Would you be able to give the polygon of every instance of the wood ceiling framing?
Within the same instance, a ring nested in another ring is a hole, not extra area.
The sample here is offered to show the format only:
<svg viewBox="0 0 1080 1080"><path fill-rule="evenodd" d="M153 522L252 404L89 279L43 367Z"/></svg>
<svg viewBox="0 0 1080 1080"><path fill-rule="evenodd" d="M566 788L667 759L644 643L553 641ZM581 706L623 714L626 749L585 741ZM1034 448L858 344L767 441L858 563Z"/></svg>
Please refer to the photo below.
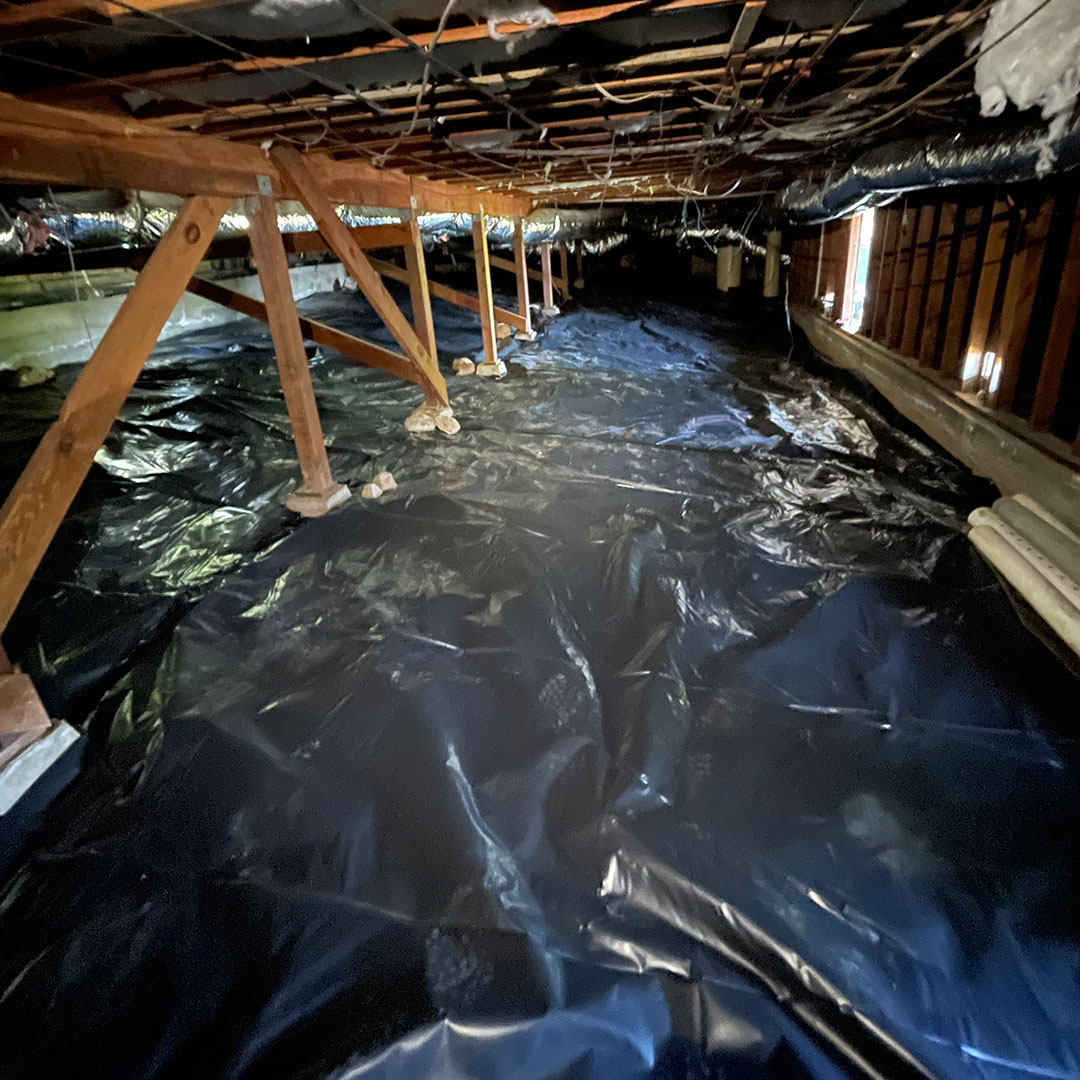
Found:
<svg viewBox="0 0 1080 1080"><path fill-rule="evenodd" d="M0 0L0 88L36 104L58 106L256 145L274 142L482 191L505 191L553 204L757 194L795 175L826 168L874 142L936 125L960 123L977 113L964 48L988 7L986 0L963 0L950 7L923 0L627 0L615 3L551 2L553 24L539 27L477 19L491 0L458 0L439 32L441 0L396 4L351 0L301 7L298 0L263 0L263 4L140 0ZM384 11L391 7L415 12L391 20Z"/></svg>

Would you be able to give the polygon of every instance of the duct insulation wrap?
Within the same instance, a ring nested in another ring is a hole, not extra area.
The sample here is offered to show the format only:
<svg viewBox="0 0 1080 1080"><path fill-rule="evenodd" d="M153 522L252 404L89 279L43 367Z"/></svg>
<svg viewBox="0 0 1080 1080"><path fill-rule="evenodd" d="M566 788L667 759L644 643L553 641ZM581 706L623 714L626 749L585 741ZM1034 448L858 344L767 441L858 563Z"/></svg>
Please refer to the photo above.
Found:
<svg viewBox="0 0 1080 1080"><path fill-rule="evenodd" d="M1059 171L1080 165L1080 119L1074 118L1055 139L1046 126L1030 125L1009 128L998 125L970 130L952 130L923 138L904 139L875 148L857 158L845 172L821 183L793 182L781 194L781 208L791 221L800 224L817 224L891 201L897 195L924 188L979 183L1012 183L1036 178L1039 164L1050 148Z"/></svg>
<svg viewBox="0 0 1080 1080"><path fill-rule="evenodd" d="M130 249L154 245L175 219L181 200L139 192L117 198L114 194L78 193L73 197L22 200L10 211L0 206L0 261L11 261L38 250L62 248L81 250L114 247ZM589 210L548 210L536 211L523 219L526 243L531 248L545 242L560 243L599 239L599 227L604 220L618 221L620 213ZM422 212L417 217L425 242L431 245L446 238L471 236L471 214ZM399 223L400 217L396 209L343 205L336 207L341 218L351 227ZM304 205L294 201L278 201L278 226L283 233L311 232L317 227ZM224 217L216 239L233 238L247 233L250 223L239 202ZM513 218L487 215L489 243L498 247L509 247L513 241ZM38 223L32 235L30 222Z"/></svg>

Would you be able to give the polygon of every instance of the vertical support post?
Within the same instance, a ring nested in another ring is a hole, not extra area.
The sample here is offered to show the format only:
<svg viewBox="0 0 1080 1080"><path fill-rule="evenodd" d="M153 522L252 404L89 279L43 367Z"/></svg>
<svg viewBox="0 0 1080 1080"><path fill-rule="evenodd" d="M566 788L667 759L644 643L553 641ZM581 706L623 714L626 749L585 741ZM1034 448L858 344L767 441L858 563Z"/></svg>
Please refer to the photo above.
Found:
<svg viewBox="0 0 1080 1080"><path fill-rule="evenodd" d="M529 296L529 278L526 254L523 219L517 216L514 220L514 255L516 276L518 313L525 319L525 327L516 335L519 340L533 340L536 332L532 329Z"/></svg>
<svg viewBox="0 0 1080 1080"><path fill-rule="evenodd" d="M100 342L78 376L61 409L59 417L46 432L0 510L0 631L6 626L91 465L118 412L136 380L160 332L209 245L231 199L219 197L195 197L187 200L149 259Z"/></svg>
<svg viewBox="0 0 1080 1080"><path fill-rule="evenodd" d="M302 475L302 486L288 497L286 506L306 517L320 516L349 497L349 489L333 480L328 460L290 280L285 249L277 223L276 203L272 195L255 196L250 233L252 251L255 257L277 359L279 373Z"/></svg>
<svg viewBox="0 0 1080 1080"><path fill-rule="evenodd" d="M576 277L574 283L574 287L579 290L584 288L585 282L583 275L583 246L580 239L575 249L575 255Z"/></svg>
<svg viewBox="0 0 1080 1080"><path fill-rule="evenodd" d="M570 297L569 264L569 256L565 242L559 245L561 275L560 278L560 289L563 295L564 299Z"/></svg>
<svg viewBox="0 0 1080 1080"><path fill-rule="evenodd" d="M404 251L414 326L416 335L432 357L438 356L431 306L429 286L426 270L426 263L420 230L416 217L414 197L411 209L399 211L400 220L409 227L409 242L404 245ZM434 404L439 399L428 393L429 403Z"/></svg>
<svg viewBox="0 0 1080 1080"><path fill-rule="evenodd" d="M485 363L495 366L498 361L489 259L484 211L482 204L478 214L472 214L472 227L479 306Z"/></svg>
<svg viewBox="0 0 1080 1080"><path fill-rule="evenodd" d="M717 247L716 260L716 288L720 291L727 292L727 275L728 245L721 244Z"/></svg>
<svg viewBox="0 0 1080 1080"><path fill-rule="evenodd" d="M541 245L541 265L542 277L543 311L548 317L559 314L559 309L555 306L551 262L551 245L548 241Z"/></svg>
<svg viewBox="0 0 1080 1080"><path fill-rule="evenodd" d="M741 243L736 243L731 245L728 257L727 274L728 289L736 289L741 286L743 259L743 249Z"/></svg>
<svg viewBox="0 0 1080 1080"><path fill-rule="evenodd" d="M779 296L779 290L781 266L781 232L777 230L769 230L766 234L766 248L763 292L764 298L775 298Z"/></svg>

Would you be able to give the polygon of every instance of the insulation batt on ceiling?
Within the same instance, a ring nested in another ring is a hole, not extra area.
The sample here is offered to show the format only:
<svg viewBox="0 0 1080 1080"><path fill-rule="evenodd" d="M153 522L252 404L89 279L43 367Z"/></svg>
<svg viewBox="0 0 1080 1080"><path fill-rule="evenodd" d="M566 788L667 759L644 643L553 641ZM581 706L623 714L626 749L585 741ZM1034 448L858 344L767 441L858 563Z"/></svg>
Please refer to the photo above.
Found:
<svg viewBox="0 0 1080 1080"><path fill-rule="evenodd" d="M980 109L983 116L999 116L1010 101L1022 110L1040 107L1043 118L1050 121L1047 140L1040 151L1036 172L1044 176L1051 168L1055 160L1052 144L1065 130L1080 88L1080 4L1073 0L999 0L991 10L980 44L982 52L975 66L975 89L980 99Z"/></svg>

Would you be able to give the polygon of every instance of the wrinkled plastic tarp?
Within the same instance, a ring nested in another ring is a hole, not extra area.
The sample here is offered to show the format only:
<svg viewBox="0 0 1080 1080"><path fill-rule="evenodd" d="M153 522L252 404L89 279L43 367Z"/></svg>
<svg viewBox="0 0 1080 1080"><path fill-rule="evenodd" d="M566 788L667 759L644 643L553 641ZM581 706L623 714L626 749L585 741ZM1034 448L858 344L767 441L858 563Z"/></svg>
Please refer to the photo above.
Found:
<svg viewBox="0 0 1080 1080"><path fill-rule="evenodd" d="M786 359L786 342L719 317L637 299L565 315L537 343L512 346L507 380L450 379L461 435L408 437L401 421L417 402L416 389L327 355L312 364L334 474L354 487L387 466L401 485L395 495L301 524L280 506L297 473L266 332L235 325L165 342L136 388L7 637L8 648L36 678L53 712L85 723L90 743L83 774L50 810L0 892L0 1013L5 1077L517 1077L524 1078L939 1076L953 1078L1071 1077L1078 1075L1076 680L1019 621L999 584L960 532L963 515L988 494L960 469L848 389ZM5 400L4 459L12 474L59 405L62 384ZM346 294L306 302L310 315L378 339L363 302ZM474 317L436 306L442 360L480 348Z"/></svg>

